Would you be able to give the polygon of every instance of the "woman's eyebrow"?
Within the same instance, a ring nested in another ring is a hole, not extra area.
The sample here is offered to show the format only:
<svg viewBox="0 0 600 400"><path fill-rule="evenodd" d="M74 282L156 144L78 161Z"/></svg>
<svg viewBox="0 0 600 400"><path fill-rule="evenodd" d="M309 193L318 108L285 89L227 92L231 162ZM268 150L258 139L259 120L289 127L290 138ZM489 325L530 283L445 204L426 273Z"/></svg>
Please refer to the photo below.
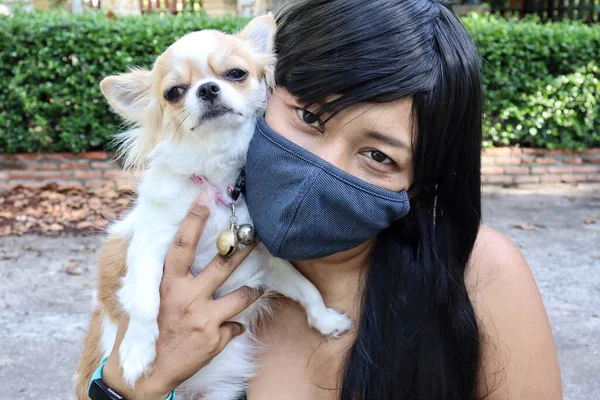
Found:
<svg viewBox="0 0 600 400"><path fill-rule="evenodd" d="M389 145L395 147L403 148L408 150L410 147L405 141L394 136L386 135L376 131L368 131L367 136L373 139Z"/></svg>

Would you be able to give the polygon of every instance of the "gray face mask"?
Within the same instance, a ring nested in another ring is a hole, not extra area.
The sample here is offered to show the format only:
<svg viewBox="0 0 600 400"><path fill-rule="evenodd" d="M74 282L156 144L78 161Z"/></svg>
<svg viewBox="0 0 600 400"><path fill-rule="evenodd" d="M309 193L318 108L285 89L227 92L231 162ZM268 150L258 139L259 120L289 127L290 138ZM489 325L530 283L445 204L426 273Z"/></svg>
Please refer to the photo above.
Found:
<svg viewBox="0 0 600 400"><path fill-rule="evenodd" d="M247 153L245 196L249 211L261 241L274 256L290 260L304 260L320 258L353 248L375 236L394 221L406 215L410 208L408 195L405 191L393 192L363 181L345 172L285 138L270 128L262 117L257 122L256 131Z"/></svg>

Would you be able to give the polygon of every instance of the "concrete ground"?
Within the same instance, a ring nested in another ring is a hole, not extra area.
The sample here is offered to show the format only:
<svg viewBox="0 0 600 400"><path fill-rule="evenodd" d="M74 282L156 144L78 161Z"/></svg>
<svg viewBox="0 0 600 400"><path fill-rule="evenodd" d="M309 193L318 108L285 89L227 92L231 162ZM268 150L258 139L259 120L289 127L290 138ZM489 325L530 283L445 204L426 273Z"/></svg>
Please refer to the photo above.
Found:
<svg viewBox="0 0 600 400"><path fill-rule="evenodd" d="M570 400L600 399L600 186L559 186L532 190L491 188L485 189L484 220L490 225L509 235L520 247L529 263L538 283L550 317L561 361L565 399ZM82 337L86 328L92 290L94 286L94 262L99 241L96 237L68 237L56 238L27 236L0 238L0 388L0 399L37 400L71 399L71 378L78 358ZM66 274L65 267L77 261L81 275Z"/></svg>

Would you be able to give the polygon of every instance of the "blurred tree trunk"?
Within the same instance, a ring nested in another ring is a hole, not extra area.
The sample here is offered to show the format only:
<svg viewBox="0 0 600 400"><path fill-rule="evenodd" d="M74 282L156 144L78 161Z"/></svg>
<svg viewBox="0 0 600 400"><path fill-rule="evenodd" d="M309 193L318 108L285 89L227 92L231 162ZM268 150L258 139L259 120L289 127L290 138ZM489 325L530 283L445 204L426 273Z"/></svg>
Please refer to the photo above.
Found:
<svg viewBox="0 0 600 400"><path fill-rule="evenodd" d="M80 0L71 0L71 12L78 15L83 14L83 10L82 1Z"/></svg>
<svg viewBox="0 0 600 400"><path fill-rule="evenodd" d="M268 2L268 6L269 10L273 12L275 14L283 7L288 4L294 2L294 0L269 0Z"/></svg>
<svg viewBox="0 0 600 400"><path fill-rule="evenodd" d="M105 14L111 13L117 16L141 15L141 12L139 0L101 0L101 8Z"/></svg>
<svg viewBox="0 0 600 400"><path fill-rule="evenodd" d="M237 3L237 13L239 16L246 17L252 17L252 7L255 2L252 0L238 0Z"/></svg>

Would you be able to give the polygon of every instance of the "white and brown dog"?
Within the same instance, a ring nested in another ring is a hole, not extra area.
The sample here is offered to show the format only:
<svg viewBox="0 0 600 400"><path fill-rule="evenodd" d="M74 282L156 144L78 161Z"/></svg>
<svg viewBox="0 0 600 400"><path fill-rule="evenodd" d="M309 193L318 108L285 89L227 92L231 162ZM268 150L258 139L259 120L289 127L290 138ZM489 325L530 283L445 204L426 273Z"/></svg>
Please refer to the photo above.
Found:
<svg viewBox="0 0 600 400"><path fill-rule="evenodd" d="M211 212L198 246L193 271L196 275L215 255L217 237L230 223L231 209L222 203L227 201L227 187L234 183L245 162L246 153L255 128L256 118L265 105L272 81L275 61L273 46L276 24L271 16L255 18L242 32L235 36L209 30L188 34L169 47L156 61L151 71L138 69L122 75L108 77L101 82L101 89L112 108L136 127L120 135L125 164L144 169L135 206L124 219L111 225L108 230L109 236L101 251L96 303L76 376L77 398L87 399L87 387L93 371L113 347L119 319L125 312L129 319L129 325L119 349L120 361L126 383L133 385L148 369L155 357L155 343L158 333L159 290L166 253L190 204L203 191L209 191L216 200L209 205ZM243 286L254 288L266 287L300 302L306 310L309 324L325 335L334 336L349 329L352 321L346 316L326 307L318 290L286 261L272 257L260 244L215 294L220 297ZM235 339L209 364L182 385L181 390L195 397L201 392L206 400L233 400L243 392L245 384L254 374L256 344L250 328L243 335ZM251 327L268 308L268 301L259 301L234 319ZM242 202L235 206L239 223L251 222L246 205Z"/></svg>

